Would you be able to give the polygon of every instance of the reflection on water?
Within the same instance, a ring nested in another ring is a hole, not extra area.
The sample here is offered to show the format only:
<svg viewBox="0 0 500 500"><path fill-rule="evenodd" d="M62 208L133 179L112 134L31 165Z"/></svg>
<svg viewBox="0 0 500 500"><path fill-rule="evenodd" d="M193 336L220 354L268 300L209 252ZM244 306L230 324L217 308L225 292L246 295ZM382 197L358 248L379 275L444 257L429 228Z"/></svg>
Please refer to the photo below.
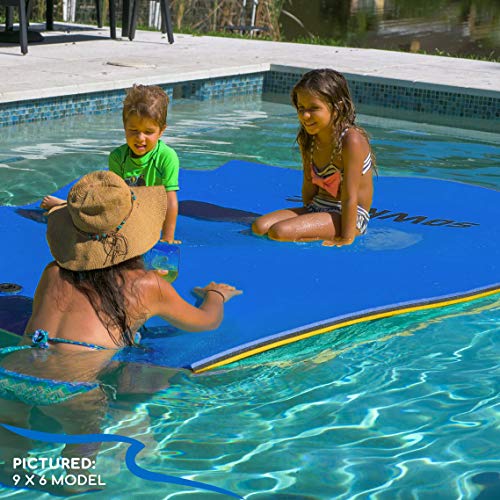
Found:
<svg viewBox="0 0 500 500"><path fill-rule="evenodd" d="M471 56L486 56L498 58L500 46L500 2L495 0L303 0L285 0L284 7L285 12L281 14L282 33L287 40L313 36L325 39L335 40L337 44L373 48L433 53L441 51L454 55Z"/></svg>

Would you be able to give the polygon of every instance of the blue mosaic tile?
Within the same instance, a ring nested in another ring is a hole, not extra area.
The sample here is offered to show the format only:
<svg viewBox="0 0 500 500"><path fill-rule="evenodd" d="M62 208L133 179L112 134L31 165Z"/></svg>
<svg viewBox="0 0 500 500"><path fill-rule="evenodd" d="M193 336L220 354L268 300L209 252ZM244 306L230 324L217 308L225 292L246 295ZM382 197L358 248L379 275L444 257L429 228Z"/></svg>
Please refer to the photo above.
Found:
<svg viewBox="0 0 500 500"><path fill-rule="evenodd" d="M121 110L123 100L125 96L125 89L101 92L81 94L8 103L0 103L0 127L27 122L47 120L81 114L99 114ZM262 94L264 83L264 72L245 75L239 75L188 82L183 82L176 84L160 85L171 99L182 98L205 100L222 98L228 96Z"/></svg>
<svg viewBox="0 0 500 500"><path fill-rule="evenodd" d="M500 117L500 97L467 94L465 89L454 91L403 85L375 79L357 78L351 75L349 83L355 104L380 107L390 111L394 109L394 117L401 111L412 112L417 119L419 114L443 117L458 117L462 119L488 120L492 121ZM99 114L121 110L126 89L81 94L8 103L0 103L0 127L28 122L50 120L80 114ZM254 95L259 96L263 93L289 94L293 86L303 73L295 68L293 71L272 71L223 77L161 85L172 100L180 98L199 100L203 101L241 95Z"/></svg>
<svg viewBox="0 0 500 500"><path fill-rule="evenodd" d="M75 95L36 99L31 100L7 103L0 103L0 127L27 122L42 121L56 119L81 114L99 114L122 110L123 101L125 96L125 89L93 93L77 94ZM162 86L170 98L173 94L173 85Z"/></svg>
<svg viewBox="0 0 500 500"><path fill-rule="evenodd" d="M367 105L385 108L450 117L471 118L479 120L492 120L500 117L500 97L495 97L483 95L467 94L465 89L454 91L414 87L373 80L357 79L351 76L348 80L353 99L356 105ZM284 94L289 94L303 73L271 71L265 74L264 87L264 92Z"/></svg>

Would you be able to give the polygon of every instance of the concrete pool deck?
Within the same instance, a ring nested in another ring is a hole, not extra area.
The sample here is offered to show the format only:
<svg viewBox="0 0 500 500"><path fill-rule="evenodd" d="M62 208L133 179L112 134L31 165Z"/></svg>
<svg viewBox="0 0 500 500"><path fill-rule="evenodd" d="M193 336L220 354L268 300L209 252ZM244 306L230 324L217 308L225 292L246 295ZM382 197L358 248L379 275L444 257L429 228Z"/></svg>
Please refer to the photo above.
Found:
<svg viewBox="0 0 500 500"><path fill-rule="evenodd" d="M127 39L109 39L109 29L56 23L54 32L43 32L45 42L30 45L26 57L21 54L19 45L0 43L0 103L11 103L26 100L126 88L137 82L148 84L177 82L224 76L268 71L272 65L306 68L333 67L341 72L402 82L413 85L439 86L441 90L461 88L469 89L470 93L498 98L500 94L500 63L379 50L298 44L229 38L175 34L175 43L170 45L159 31L137 31L135 40L131 42ZM44 25L31 25L35 29L42 29Z"/></svg>

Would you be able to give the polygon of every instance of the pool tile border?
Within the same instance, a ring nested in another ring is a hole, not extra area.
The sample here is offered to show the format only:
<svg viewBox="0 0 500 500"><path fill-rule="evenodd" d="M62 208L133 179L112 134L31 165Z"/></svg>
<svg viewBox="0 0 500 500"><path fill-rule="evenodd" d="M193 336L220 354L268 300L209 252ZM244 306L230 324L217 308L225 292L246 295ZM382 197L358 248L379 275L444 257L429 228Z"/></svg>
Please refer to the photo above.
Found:
<svg viewBox="0 0 500 500"><path fill-rule="evenodd" d="M418 82L411 82L345 73L358 112L422 122L483 130L493 132L500 132L500 93L454 87ZM304 70L275 66L265 75L264 92L274 94L289 94Z"/></svg>
<svg viewBox="0 0 500 500"><path fill-rule="evenodd" d="M500 93L431 84L423 82L412 82L346 73L358 112L415 121L496 132L500 132ZM252 73L196 79L160 85L172 99L193 99L202 101L237 96L259 96L263 94L288 95L296 82L307 69L275 65L271 65L269 71L259 71ZM125 94L125 89L112 90L0 103L0 127L32 122L56 119L69 116L84 114L92 115L120 111Z"/></svg>

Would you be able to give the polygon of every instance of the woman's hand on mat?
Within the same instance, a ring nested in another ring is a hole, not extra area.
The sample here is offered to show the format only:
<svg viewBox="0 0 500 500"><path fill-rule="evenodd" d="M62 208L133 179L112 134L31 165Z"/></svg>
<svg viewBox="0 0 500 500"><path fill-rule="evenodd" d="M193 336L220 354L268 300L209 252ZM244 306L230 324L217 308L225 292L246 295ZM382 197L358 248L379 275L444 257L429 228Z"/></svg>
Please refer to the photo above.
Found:
<svg viewBox="0 0 500 500"><path fill-rule="evenodd" d="M206 294L212 291L214 295L219 295L224 302L226 302L235 296L240 295L243 293L242 291L237 289L233 286L227 284L211 282L204 287L195 287L193 290L194 293L200 297L205 298Z"/></svg>
<svg viewBox="0 0 500 500"><path fill-rule="evenodd" d="M354 237L351 237L347 238L339 236L340 237L336 237L332 240L327 240L323 241L322 246L326 246L328 247L335 246L339 247L349 245L353 243L354 241Z"/></svg>

